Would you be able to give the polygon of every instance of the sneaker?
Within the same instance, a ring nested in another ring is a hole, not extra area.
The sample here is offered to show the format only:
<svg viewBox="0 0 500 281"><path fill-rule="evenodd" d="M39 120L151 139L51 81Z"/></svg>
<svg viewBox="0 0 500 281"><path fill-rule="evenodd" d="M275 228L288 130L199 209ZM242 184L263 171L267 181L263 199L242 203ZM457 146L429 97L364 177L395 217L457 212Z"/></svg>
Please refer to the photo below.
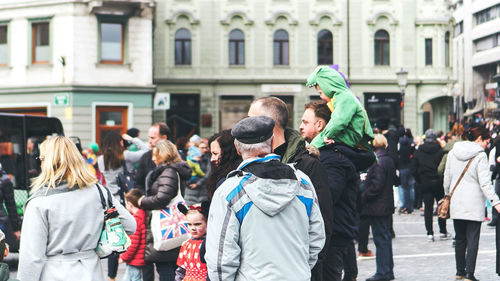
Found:
<svg viewBox="0 0 500 281"><path fill-rule="evenodd" d="M451 234L447 233L440 233L440 240L449 240L451 238Z"/></svg>
<svg viewBox="0 0 500 281"><path fill-rule="evenodd" d="M434 237L431 233L431 235L427 235L427 241L430 242L434 242Z"/></svg>
<svg viewBox="0 0 500 281"><path fill-rule="evenodd" d="M364 258L369 258L377 256L371 251L369 250L366 252L361 252L359 253L359 257Z"/></svg>

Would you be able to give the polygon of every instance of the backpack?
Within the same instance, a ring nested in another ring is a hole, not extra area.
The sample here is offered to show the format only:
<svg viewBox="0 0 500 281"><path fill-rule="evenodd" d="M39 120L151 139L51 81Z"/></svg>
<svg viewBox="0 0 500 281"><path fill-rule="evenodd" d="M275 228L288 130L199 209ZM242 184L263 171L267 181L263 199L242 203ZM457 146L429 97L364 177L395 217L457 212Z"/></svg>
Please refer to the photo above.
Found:
<svg viewBox="0 0 500 281"><path fill-rule="evenodd" d="M118 193L120 197L120 203L125 206L124 194L134 188L135 180L135 170L129 171L127 169L125 161L123 161L122 168L123 168L121 172L117 175L116 182L118 186L119 190Z"/></svg>

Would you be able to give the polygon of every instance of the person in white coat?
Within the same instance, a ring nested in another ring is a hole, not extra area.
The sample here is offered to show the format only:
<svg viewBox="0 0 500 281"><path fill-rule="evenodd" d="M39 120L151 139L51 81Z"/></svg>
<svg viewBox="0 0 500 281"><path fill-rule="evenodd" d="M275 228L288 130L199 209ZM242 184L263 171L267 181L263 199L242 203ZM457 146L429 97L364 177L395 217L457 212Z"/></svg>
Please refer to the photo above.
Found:
<svg viewBox="0 0 500 281"><path fill-rule="evenodd" d="M455 190L451 198L450 207L450 216L453 220L456 236L455 258L457 271L456 276L457 279L476 281L474 275L478 250L481 224L484 219L485 197L497 211L500 210L500 200L495 191L491 181L491 173L489 167L487 156L484 150L487 148L491 137L486 129L478 127L470 129L464 133L464 139L469 141L460 142L456 143L448 155L444 176L444 190L446 195L450 195L451 191L458 181L470 160L470 165Z"/></svg>
<svg viewBox="0 0 500 281"><path fill-rule="evenodd" d="M103 228L104 220L104 214L98 190L97 179L87 167L84 159L76 147L68 137L58 136L44 141L40 146L41 173L33 182L30 199L26 204L21 232L18 273L17 278L23 281L65 281L69 280L90 281L105 281L101 265L101 261L95 251ZM136 228L136 223L133 217L116 199L112 198L125 231L130 235L134 233ZM107 198L107 192L103 189L103 193Z"/></svg>

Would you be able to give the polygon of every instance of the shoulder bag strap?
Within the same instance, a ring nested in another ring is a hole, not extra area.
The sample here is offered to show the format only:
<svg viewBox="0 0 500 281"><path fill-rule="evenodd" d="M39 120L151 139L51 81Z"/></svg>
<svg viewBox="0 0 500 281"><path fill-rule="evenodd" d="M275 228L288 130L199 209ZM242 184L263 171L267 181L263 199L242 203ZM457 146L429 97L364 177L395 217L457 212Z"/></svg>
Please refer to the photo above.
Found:
<svg viewBox="0 0 500 281"><path fill-rule="evenodd" d="M451 198L455 190L465 174L473 160L474 160L475 156L474 157L470 159L463 171L455 185L451 192L449 196L451 197L449 198Z"/></svg>
<svg viewBox="0 0 500 281"><path fill-rule="evenodd" d="M124 158L123 161L122 166L124 174L127 174L128 172L126 165L126 162Z"/></svg>
<svg viewBox="0 0 500 281"><path fill-rule="evenodd" d="M102 205L104 210L106 210L107 206L106 205L105 199L101 190L101 186L98 184L96 184L97 189L99 193L101 202Z"/></svg>
<svg viewBox="0 0 500 281"><path fill-rule="evenodd" d="M109 205L109 208L113 208L114 207L112 201L112 195L107 187L97 184L96 184L100 197L102 206L105 211ZM107 192L108 205L106 205L106 201L101 190L101 187L105 189Z"/></svg>

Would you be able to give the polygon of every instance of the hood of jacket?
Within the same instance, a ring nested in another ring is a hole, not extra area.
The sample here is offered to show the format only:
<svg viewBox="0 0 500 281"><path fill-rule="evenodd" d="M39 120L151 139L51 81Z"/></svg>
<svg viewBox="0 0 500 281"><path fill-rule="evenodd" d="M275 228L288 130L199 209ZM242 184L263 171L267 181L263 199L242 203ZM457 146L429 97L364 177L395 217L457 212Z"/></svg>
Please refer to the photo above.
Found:
<svg viewBox="0 0 500 281"><path fill-rule="evenodd" d="M454 144L453 148L451 151L456 158L461 161L467 161L478 154L485 151L484 150L478 143L467 141L461 141L463 142L458 142Z"/></svg>
<svg viewBox="0 0 500 281"><path fill-rule="evenodd" d="M190 179L192 171L191 167L185 162L183 161L181 162L176 162L169 165L168 166L176 170L179 174L181 180L185 181L189 179Z"/></svg>
<svg viewBox="0 0 500 281"><path fill-rule="evenodd" d="M265 179L252 176L252 177L247 180L252 180L254 181L244 186L244 189L251 200L256 207L269 216L274 216L279 213L289 205L295 198L299 188L301 188L299 180L293 179Z"/></svg>
<svg viewBox="0 0 500 281"><path fill-rule="evenodd" d="M296 155L305 150L305 142L302 138L299 132L295 130L290 128L286 128L284 133L287 144L286 150L281 160L282 163L288 163Z"/></svg>
<svg viewBox="0 0 500 281"><path fill-rule="evenodd" d="M434 142L428 142L424 143L418 147L418 149L426 153L430 154L437 153L441 148L440 144L436 141L432 141Z"/></svg>
<svg viewBox="0 0 500 281"><path fill-rule="evenodd" d="M411 145L413 143L413 139L406 136L402 136L404 137L399 138L399 143L403 145Z"/></svg>
<svg viewBox="0 0 500 281"><path fill-rule="evenodd" d="M339 72L334 69L327 66L318 66L315 70L309 77L306 84L307 87L313 87L317 84L326 96L327 95L331 99L336 93L350 91L346 84L344 79Z"/></svg>
<svg viewBox="0 0 500 281"><path fill-rule="evenodd" d="M447 152L451 151L453 148L455 143L459 142L459 140L457 139L450 139L443 148L444 151Z"/></svg>

